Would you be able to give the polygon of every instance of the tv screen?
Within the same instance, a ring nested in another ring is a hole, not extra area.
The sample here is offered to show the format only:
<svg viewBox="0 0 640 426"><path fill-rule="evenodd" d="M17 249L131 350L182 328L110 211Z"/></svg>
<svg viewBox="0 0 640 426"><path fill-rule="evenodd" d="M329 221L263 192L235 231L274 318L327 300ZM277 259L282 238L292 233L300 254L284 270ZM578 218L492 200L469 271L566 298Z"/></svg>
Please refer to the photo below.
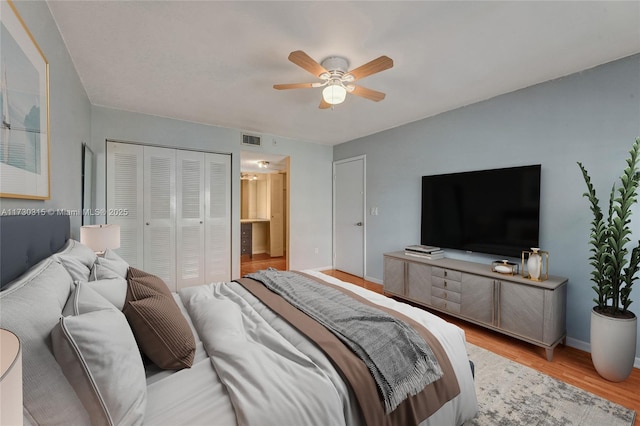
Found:
<svg viewBox="0 0 640 426"><path fill-rule="evenodd" d="M527 166L426 176L422 176L421 244L510 257L520 257L522 251L539 246L540 165Z"/></svg>

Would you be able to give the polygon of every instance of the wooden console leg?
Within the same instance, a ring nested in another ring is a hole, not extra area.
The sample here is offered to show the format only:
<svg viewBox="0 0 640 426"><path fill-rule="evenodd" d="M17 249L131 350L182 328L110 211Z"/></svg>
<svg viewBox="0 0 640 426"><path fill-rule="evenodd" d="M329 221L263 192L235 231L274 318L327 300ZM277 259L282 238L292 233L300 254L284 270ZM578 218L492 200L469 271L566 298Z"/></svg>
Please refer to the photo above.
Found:
<svg viewBox="0 0 640 426"><path fill-rule="evenodd" d="M554 348L545 348L547 361L551 362L553 360L553 356Z"/></svg>

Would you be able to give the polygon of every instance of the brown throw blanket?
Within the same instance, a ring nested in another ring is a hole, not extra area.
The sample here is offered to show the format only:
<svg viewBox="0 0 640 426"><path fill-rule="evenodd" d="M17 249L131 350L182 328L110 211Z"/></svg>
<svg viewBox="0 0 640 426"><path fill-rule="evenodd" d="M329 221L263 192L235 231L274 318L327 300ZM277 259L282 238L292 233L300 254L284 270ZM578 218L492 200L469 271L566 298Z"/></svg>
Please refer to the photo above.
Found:
<svg viewBox="0 0 640 426"><path fill-rule="evenodd" d="M362 303L378 308L404 321L413 327L432 349L443 371L443 376L427 386L419 393L406 399L390 414L385 414L385 407L378 391L377 386L366 365L341 341L323 326L290 304L280 296L267 289L262 283L246 277L237 281L264 303L319 346L332 361L350 385L359 403L361 412L367 425L404 425L418 424L436 411L447 402L459 394L459 386L450 362L440 343L429 331L413 320L395 311L372 303L358 295L310 276L305 276L341 291Z"/></svg>

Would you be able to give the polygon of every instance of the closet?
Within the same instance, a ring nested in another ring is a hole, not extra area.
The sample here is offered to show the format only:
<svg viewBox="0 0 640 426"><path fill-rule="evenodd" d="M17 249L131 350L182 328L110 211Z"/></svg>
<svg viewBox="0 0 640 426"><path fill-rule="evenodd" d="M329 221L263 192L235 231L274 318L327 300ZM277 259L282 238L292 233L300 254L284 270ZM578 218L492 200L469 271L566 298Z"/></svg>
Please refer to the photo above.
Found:
<svg viewBox="0 0 640 426"><path fill-rule="evenodd" d="M164 280L172 291L189 286L218 281L228 281L231 277L231 164L229 155L107 141L107 222L121 225L121 246L117 251L130 265L158 276Z"/></svg>

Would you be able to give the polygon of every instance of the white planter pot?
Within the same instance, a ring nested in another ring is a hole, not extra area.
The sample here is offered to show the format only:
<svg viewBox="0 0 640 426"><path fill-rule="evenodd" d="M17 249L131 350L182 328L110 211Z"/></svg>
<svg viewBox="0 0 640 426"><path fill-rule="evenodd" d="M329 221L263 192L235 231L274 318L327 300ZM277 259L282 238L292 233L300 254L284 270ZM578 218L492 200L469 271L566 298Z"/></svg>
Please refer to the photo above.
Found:
<svg viewBox="0 0 640 426"><path fill-rule="evenodd" d="M591 355L594 366L599 374L606 379L615 382L624 381L631 373L635 359L636 349L637 323L637 316L631 319L619 319L600 314L592 308L591 319Z"/></svg>

